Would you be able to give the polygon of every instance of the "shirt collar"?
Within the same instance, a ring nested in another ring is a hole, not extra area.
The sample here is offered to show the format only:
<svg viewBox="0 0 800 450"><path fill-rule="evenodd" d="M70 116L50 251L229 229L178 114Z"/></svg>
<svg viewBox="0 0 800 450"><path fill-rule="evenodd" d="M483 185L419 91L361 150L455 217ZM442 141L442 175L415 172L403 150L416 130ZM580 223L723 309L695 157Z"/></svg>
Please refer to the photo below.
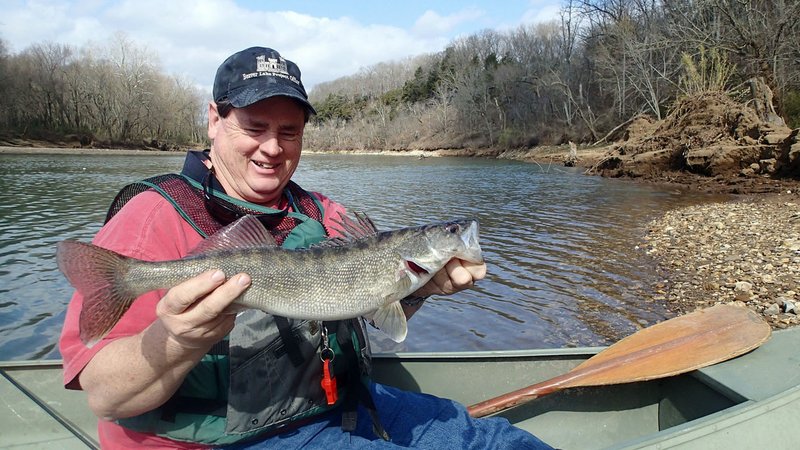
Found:
<svg viewBox="0 0 800 450"><path fill-rule="evenodd" d="M209 170L204 161L210 161L209 152L211 151L207 149L205 150L194 150L187 152L187 153L181 173L197 182L202 184ZM225 190L215 177L211 177L211 187L217 191L225 193Z"/></svg>

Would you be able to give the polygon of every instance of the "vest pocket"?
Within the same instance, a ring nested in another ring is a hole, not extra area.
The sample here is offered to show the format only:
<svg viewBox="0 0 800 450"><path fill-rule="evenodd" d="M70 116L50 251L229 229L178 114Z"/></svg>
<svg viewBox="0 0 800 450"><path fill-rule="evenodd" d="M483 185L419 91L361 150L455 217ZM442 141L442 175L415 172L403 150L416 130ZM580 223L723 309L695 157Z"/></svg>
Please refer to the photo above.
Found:
<svg viewBox="0 0 800 450"><path fill-rule="evenodd" d="M227 409L226 432L231 434L246 433L267 428L277 428L326 408L325 395L320 385L322 365L318 352L321 338L318 323L290 319L291 335L295 337L296 346L284 343L273 317L257 310L248 310L237 317L237 324L230 336L230 384ZM289 350L299 353L305 363L295 367Z"/></svg>

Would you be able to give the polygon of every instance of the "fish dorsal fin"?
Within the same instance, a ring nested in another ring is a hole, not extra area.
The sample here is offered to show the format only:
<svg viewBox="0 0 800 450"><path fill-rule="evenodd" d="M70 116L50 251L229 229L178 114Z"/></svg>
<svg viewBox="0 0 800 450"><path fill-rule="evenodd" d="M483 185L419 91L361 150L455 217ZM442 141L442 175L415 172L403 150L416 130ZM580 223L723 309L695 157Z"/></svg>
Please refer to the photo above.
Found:
<svg viewBox="0 0 800 450"><path fill-rule="evenodd" d="M210 236L199 244L191 251L189 255L195 255L212 251L252 248L277 247L276 241L255 216L248 215L239 219Z"/></svg>
<svg viewBox="0 0 800 450"><path fill-rule="evenodd" d="M335 226L334 230L341 234L343 239L355 240L374 235L378 233L377 228L373 222L365 213L356 211L353 213L355 220L344 212L340 212L337 217L330 219Z"/></svg>
<svg viewBox="0 0 800 450"><path fill-rule="evenodd" d="M343 212L339 212L337 216L330 219L333 225L329 227L331 231L340 235L321 242L317 243L312 246L314 248L339 247L348 245L357 240L376 235L378 231L371 219L365 213L359 212L353 212L355 219Z"/></svg>

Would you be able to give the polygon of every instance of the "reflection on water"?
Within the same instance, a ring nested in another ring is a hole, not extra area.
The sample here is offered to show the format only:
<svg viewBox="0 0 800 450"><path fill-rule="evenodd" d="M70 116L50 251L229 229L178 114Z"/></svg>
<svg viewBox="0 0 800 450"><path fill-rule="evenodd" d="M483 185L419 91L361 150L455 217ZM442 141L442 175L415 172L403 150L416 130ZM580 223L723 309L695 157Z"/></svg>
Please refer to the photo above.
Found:
<svg viewBox="0 0 800 450"><path fill-rule="evenodd" d="M636 248L647 221L667 208L705 199L661 188L585 176L562 168L546 168L517 162L476 159L330 155L305 155L295 178L303 187L319 191L351 208L365 211L383 229L461 217L479 218L482 243L490 274L473 289L449 297L433 297L411 322L408 341L397 345L373 332L373 339L378 349L398 351L421 351L525 348L607 344L670 314L662 305L652 303L647 290L656 275L652 265ZM0 186L5 197L0 205L0 359L58 358L56 341L72 289L55 268L54 244L65 237L89 241L103 221L108 204L122 185L151 175L180 170L182 156L0 155Z"/></svg>

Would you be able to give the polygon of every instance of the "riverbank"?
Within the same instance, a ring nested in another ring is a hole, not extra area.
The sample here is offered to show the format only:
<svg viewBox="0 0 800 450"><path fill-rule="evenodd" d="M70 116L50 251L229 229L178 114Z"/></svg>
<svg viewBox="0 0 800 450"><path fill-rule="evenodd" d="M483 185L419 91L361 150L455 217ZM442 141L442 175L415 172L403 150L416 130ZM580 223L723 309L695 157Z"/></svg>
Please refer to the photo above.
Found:
<svg viewBox="0 0 800 450"><path fill-rule="evenodd" d="M77 155L132 155L155 156L175 156L183 152L176 152L152 150L128 149L113 149L91 148L48 147L12 146L0 146L0 154L48 154Z"/></svg>
<svg viewBox="0 0 800 450"><path fill-rule="evenodd" d="M800 294L800 193L796 190L788 190L781 193L742 196L728 202L692 206L669 211L649 224L640 249L655 258L664 279L654 287L654 301L665 301L677 312L682 313L719 303L740 303L761 314L775 329L799 325Z"/></svg>
<svg viewBox="0 0 800 450"><path fill-rule="evenodd" d="M578 147L573 155L568 145L559 146L539 147L527 150L520 150L503 152L497 157L534 163L544 167L555 165L563 166L567 160L574 166L583 169L586 174L611 177L627 182L645 183L674 186L678 188L700 192L739 195L779 193L800 188L800 179L788 177L778 177L768 174L760 174L746 171L725 173L711 176L694 173L683 170L671 170L663 164L657 171L652 171L644 175L635 176L631 174L612 176L605 172L596 169L617 156L617 149L613 146Z"/></svg>

